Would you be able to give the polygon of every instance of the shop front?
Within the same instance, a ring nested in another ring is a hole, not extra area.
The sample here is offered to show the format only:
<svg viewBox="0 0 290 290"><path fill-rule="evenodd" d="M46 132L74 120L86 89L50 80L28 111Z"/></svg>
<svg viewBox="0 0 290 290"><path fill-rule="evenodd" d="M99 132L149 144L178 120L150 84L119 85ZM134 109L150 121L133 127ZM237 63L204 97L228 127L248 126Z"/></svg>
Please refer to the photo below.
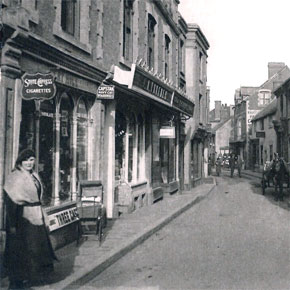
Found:
<svg viewBox="0 0 290 290"><path fill-rule="evenodd" d="M108 216L119 211L131 211L146 204L150 204L168 195L178 192L179 188L179 148L180 118L181 114L191 115L193 111L193 104L180 92L175 91L172 87L164 82L142 67L134 63L130 71L125 71L115 66L113 82L116 86L115 100L108 101L106 106L105 129L105 149L111 150L112 154L107 152L106 156L116 156L108 161L107 169L111 172L113 167L114 175L107 175L108 188L111 188L111 195L112 205L108 205ZM114 116L113 120L110 116Z"/></svg>
<svg viewBox="0 0 290 290"><path fill-rule="evenodd" d="M63 66L66 61L72 63L72 59L67 55L56 53L52 56L49 52L53 54L51 48L46 50L46 57L56 61L55 65L47 64L44 59L38 59L37 54L31 57L32 49L29 54L22 50L21 61L18 60L19 70L9 74L4 69L2 97L5 102L4 121L6 131L2 131L5 143L1 141L1 164L4 168L2 177L4 182L6 177L13 168L19 152L26 148L34 149L36 156L35 169L41 178L43 185L43 194L42 203L48 215L50 232L54 248L58 248L76 239L77 231L77 192L79 180L96 179L101 179L98 158L101 154L100 131L101 102L96 101L96 92L99 84L97 80L103 78L103 75L97 76L98 72L94 72L96 76L95 80L89 79L86 75L84 66L79 62L77 74ZM62 65L57 66L57 58L62 57ZM2 202L1 209L4 218L4 207ZM2 229L6 221L2 219ZM27 43L27 49L33 44ZM3 192L1 200L3 201Z"/></svg>

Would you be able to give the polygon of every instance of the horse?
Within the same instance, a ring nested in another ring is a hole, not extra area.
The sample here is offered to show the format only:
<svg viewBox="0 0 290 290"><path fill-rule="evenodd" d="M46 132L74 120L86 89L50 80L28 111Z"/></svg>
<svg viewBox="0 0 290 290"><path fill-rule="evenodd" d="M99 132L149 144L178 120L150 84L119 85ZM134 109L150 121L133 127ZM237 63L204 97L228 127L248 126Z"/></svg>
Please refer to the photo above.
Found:
<svg viewBox="0 0 290 290"><path fill-rule="evenodd" d="M284 158L278 158L276 161L275 159L272 166L273 182L273 183L275 187L275 200L283 200L283 184L286 180L289 187L289 173L286 162L282 159ZM278 186L279 188L279 193L278 190Z"/></svg>
<svg viewBox="0 0 290 290"><path fill-rule="evenodd" d="M266 162L264 166L264 172L263 176L265 177L264 185L270 187L270 181L272 181L273 185L275 188L275 200L283 200L283 187L284 181L288 181L287 182L289 188L289 173L290 173L286 163L283 158L278 157L276 158L270 162ZM278 189L279 187L279 191L278 193Z"/></svg>

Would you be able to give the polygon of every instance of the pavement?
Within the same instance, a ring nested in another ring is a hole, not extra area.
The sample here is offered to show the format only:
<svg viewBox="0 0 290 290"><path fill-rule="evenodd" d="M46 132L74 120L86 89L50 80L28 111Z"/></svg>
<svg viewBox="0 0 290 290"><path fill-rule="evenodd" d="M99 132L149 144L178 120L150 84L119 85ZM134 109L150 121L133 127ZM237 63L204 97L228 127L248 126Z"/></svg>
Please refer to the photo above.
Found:
<svg viewBox="0 0 290 290"><path fill-rule="evenodd" d="M100 246L96 235L90 235L83 238L78 244L74 242L56 251L59 262L55 262L54 272L47 278L47 285L33 286L33 289L76 289L85 284L123 256L182 213L204 199L215 188L215 177L208 177L201 185L197 186L190 191L185 191L181 193L166 196L161 200L151 205L141 207L132 213L123 213L118 219L108 220L107 226L104 232L104 238ZM8 285L8 278L1 279L1 289L7 289Z"/></svg>

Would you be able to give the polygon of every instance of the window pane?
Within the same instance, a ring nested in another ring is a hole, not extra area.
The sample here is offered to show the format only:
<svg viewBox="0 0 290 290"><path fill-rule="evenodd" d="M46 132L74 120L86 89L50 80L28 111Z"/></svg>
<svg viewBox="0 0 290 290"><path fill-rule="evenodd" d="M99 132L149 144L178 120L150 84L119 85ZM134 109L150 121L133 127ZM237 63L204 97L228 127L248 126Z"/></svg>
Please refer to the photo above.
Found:
<svg viewBox="0 0 290 290"><path fill-rule="evenodd" d="M143 177L142 175L141 177L142 168L140 168L144 165L142 163L143 151L143 140L144 124L143 119L141 115L139 115L138 118L138 154L137 171L137 179L139 179Z"/></svg>
<svg viewBox="0 0 290 290"><path fill-rule="evenodd" d="M129 126L129 130L128 134L129 140L129 148L128 172L128 182L131 182L133 178L133 157L135 144L136 126L136 121L134 115L131 115Z"/></svg>
<svg viewBox="0 0 290 290"><path fill-rule="evenodd" d="M49 204L51 200L52 196L53 188L53 144L54 140L53 127L53 123L54 113L55 107L53 101L46 101L41 103L40 121L39 130L39 164L38 166L39 174L42 180L44 193L43 194L43 199L44 203Z"/></svg>
<svg viewBox="0 0 290 290"><path fill-rule="evenodd" d="M82 99L79 103L77 111L77 180L83 180L87 179L87 147L88 141L87 137L88 131L88 115L87 111L86 106L83 100Z"/></svg>
<svg viewBox="0 0 290 290"><path fill-rule="evenodd" d="M161 138L160 141L160 150L161 164L161 168L162 182L164 183L168 183L169 181L169 168L168 170L169 162L169 139Z"/></svg>
<svg viewBox="0 0 290 290"><path fill-rule="evenodd" d="M169 165L170 163L169 170L169 182L173 181L177 178L175 176L176 170L176 165L175 148L175 139L169 139Z"/></svg>
<svg viewBox="0 0 290 290"><path fill-rule="evenodd" d="M67 199L70 195L70 191L71 169L72 162L71 141L71 116L72 108L69 97L66 95L64 95L61 100L60 115L60 149L59 147L60 155L60 190L59 195L60 199Z"/></svg>
<svg viewBox="0 0 290 290"><path fill-rule="evenodd" d="M117 183L118 182L122 179L124 179L125 157L125 152L126 136L127 124L126 119L124 115L118 111L116 111L115 133L115 179Z"/></svg>

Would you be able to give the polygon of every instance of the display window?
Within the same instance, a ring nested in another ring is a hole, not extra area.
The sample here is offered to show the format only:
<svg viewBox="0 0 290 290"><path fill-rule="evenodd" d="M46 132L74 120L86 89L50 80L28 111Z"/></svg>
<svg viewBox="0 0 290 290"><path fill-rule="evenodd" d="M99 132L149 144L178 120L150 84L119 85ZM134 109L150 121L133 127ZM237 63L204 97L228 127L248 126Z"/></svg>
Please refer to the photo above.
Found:
<svg viewBox="0 0 290 290"><path fill-rule="evenodd" d="M191 143L191 178L198 178L200 173L199 174L199 170L201 163L201 161L199 155L199 142L192 140Z"/></svg>
<svg viewBox="0 0 290 290"><path fill-rule="evenodd" d="M53 193L53 158L54 138L53 129L55 105L53 99L48 101L44 101L40 103L39 134L39 145L38 171L40 176L42 180L44 193L43 194L44 203L48 205L51 201Z"/></svg>
<svg viewBox="0 0 290 290"><path fill-rule="evenodd" d="M41 178L43 186L43 199L42 201L44 205L52 205L57 200L62 202L74 199L74 193L76 190L78 181L88 179L88 122L89 110L85 98L79 98L75 97L75 103L72 97L64 92L60 97L49 100L34 100L30 101L22 100L19 136L19 151L28 148L33 149L36 154L36 161L35 168Z"/></svg>
<svg viewBox="0 0 290 290"><path fill-rule="evenodd" d="M60 179L59 198L62 200L66 199L70 196L71 188L71 170L73 162L72 161L72 120L73 104L71 98L67 94L63 94L61 98L60 105L60 133L59 152L60 160L59 158L60 175Z"/></svg>
<svg viewBox="0 0 290 290"><path fill-rule="evenodd" d="M35 150L35 120L36 112L35 105L34 101L27 101L23 100L22 103L21 118L20 129L19 148L19 152L26 148L29 148Z"/></svg>
<svg viewBox="0 0 290 290"><path fill-rule="evenodd" d="M127 122L125 116L120 111L116 111L115 133L115 179L117 183L118 183L125 179L124 172L125 164L126 138L127 126Z"/></svg>
<svg viewBox="0 0 290 290"><path fill-rule="evenodd" d="M145 150L144 146L145 146L144 138L145 130L145 126L143 117L140 113L138 116L138 142L137 147L138 145L137 151L138 149L137 166L137 179L139 180L144 179L144 168Z"/></svg>
<svg viewBox="0 0 290 290"><path fill-rule="evenodd" d="M145 179L145 175L145 123L141 113L136 119L136 115L133 113L129 113L125 114L117 109L116 113L115 132L115 180L118 185L122 180L130 183L134 183Z"/></svg>
<svg viewBox="0 0 290 290"><path fill-rule="evenodd" d="M135 157L134 159L136 144L136 120L134 115L133 112L130 116L129 122L128 139L128 163L128 182L132 182L133 179L135 179L134 176L133 168Z"/></svg>
<svg viewBox="0 0 290 290"><path fill-rule="evenodd" d="M87 149L88 143L87 141L88 137L88 113L86 105L82 97L79 101L77 108L77 181L82 180L86 180L88 175L88 167L87 160L88 160L87 156L88 148Z"/></svg>
<svg viewBox="0 0 290 290"><path fill-rule="evenodd" d="M161 138L160 141L160 154L161 162L162 182L164 183L168 183L173 181L176 180L176 143L175 145L176 139Z"/></svg>

